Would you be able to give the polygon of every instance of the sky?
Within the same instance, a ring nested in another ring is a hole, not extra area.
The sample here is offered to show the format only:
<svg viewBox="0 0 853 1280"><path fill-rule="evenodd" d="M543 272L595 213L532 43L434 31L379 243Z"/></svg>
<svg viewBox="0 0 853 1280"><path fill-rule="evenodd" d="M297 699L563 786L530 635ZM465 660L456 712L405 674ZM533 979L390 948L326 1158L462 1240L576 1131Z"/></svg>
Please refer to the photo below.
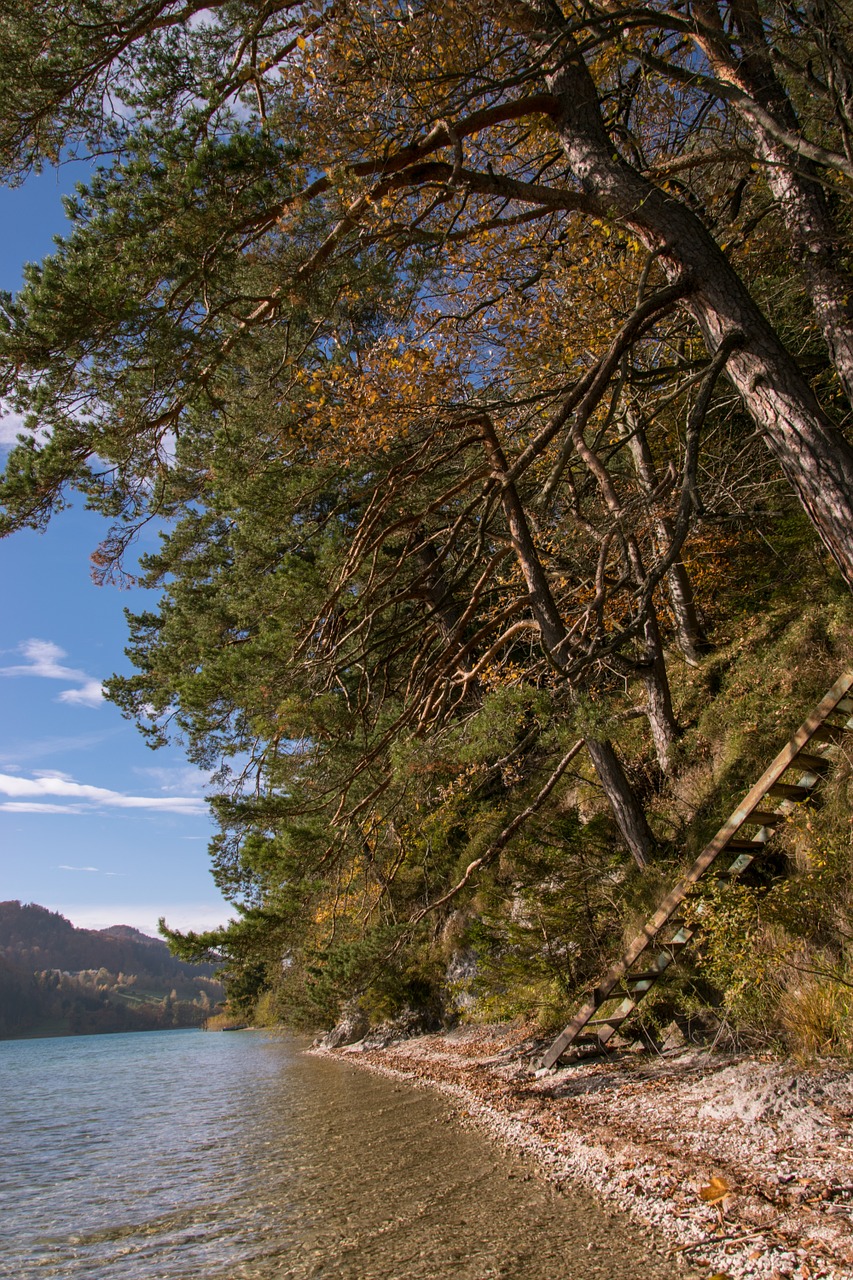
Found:
<svg viewBox="0 0 853 1280"><path fill-rule="evenodd" d="M156 602L156 593L93 584L89 557L104 533L104 520L77 503L57 516L44 534L28 530L0 541L0 857L0 899L39 903L90 929L125 923L155 935L159 916L178 929L213 927L233 914L210 878L207 844L214 830L204 800L207 778L187 762L178 745L152 752L129 721L101 697L101 682L115 672L130 674L124 608L138 611ZM65 224L61 197L87 174L70 164L58 172L37 176L18 189L0 188L0 289L15 292L21 285L23 263L42 259ZM18 424L8 416L0 420L0 465Z"/></svg>

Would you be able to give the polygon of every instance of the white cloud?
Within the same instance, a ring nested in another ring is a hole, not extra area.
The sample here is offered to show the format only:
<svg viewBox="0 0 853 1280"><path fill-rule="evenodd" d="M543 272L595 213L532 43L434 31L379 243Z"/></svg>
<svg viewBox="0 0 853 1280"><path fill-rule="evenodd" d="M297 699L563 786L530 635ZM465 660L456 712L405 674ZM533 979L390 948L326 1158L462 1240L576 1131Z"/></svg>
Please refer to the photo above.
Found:
<svg viewBox="0 0 853 1280"><path fill-rule="evenodd" d="M88 866L78 867L66 864L58 864L57 869L61 870L77 872L84 872L97 873L100 869L93 866Z"/></svg>
<svg viewBox="0 0 853 1280"><path fill-rule="evenodd" d="M209 8L205 8L191 14L184 24L186 29L192 31L207 29L217 25L217 16L215 12Z"/></svg>
<svg viewBox="0 0 853 1280"><path fill-rule="evenodd" d="M6 445L10 446L17 443L17 437L24 429L24 421L22 415L4 409L2 402L0 402L0 446Z"/></svg>
<svg viewBox="0 0 853 1280"><path fill-rule="evenodd" d="M0 668L0 674L8 676L34 676L63 679L87 679L84 673L61 664L58 660L68 655L59 646L49 641L33 638L20 643L19 650L28 659L27 663Z"/></svg>
<svg viewBox="0 0 853 1280"><path fill-rule="evenodd" d="M81 687L67 689L61 692L57 700L64 703L97 707L103 703L103 691L101 682L81 670L64 665L60 660L67 656L66 652L54 642L32 638L21 643L19 650L28 661L0 668L0 675L8 677L35 677L68 681Z"/></svg>
<svg viewBox="0 0 853 1280"><path fill-rule="evenodd" d="M68 689L59 694L57 701L70 704L84 705L94 707L99 706L103 700L103 684L99 681L91 678L79 689Z"/></svg>
<svg viewBox="0 0 853 1280"><path fill-rule="evenodd" d="M50 808L24 809L18 806L16 812L75 812L108 808L137 809L187 815L199 815L207 812L207 807L201 796L137 796L74 781L64 774L43 772L29 779L9 773L0 773L0 795L9 796L14 801L32 801L41 802L48 797L61 797L76 803L73 807L54 805ZM8 805L2 804L0 809L9 809Z"/></svg>
<svg viewBox="0 0 853 1280"><path fill-rule="evenodd" d="M43 427L38 427L34 430L25 426L24 417L9 407L8 401L0 399L0 449L9 449L18 443L18 435L22 433L28 436L33 434L40 443L49 438L49 430Z"/></svg>
<svg viewBox="0 0 853 1280"><path fill-rule="evenodd" d="M5 802L0 804L0 811L18 813L43 813L79 815L85 811L79 805L67 805L33 802Z"/></svg>
<svg viewBox="0 0 853 1280"><path fill-rule="evenodd" d="M102 929L121 924L130 925L151 936L158 937L157 924L159 917L164 916L170 928L201 931L214 928L226 923L235 912L226 903L182 903L166 902L146 903L119 901L102 905L85 904L81 905L56 902L43 904L50 910L58 911L80 928Z"/></svg>

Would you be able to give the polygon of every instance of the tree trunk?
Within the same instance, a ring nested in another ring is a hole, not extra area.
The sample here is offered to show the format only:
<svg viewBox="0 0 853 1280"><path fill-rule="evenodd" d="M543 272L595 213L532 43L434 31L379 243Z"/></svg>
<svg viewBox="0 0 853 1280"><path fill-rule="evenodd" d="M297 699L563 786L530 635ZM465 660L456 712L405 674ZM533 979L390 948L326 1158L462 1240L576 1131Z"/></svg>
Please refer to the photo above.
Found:
<svg viewBox="0 0 853 1280"><path fill-rule="evenodd" d="M769 187L779 203L795 261L800 270L821 332L849 402L853 405L853 278L844 267L840 234L829 209L813 162L793 154L771 136L767 128L750 112L749 104L738 97L733 105L748 129L752 132ZM704 0L697 0L696 9L706 24L707 35L696 39L718 77L742 90L783 128L798 135L802 129L790 98L775 73L760 16L750 0L731 4L747 42L747 53L733 62L731 47L716 6Z"/></svg>
<svg viewBox="0 0 853 1280"><path fill-rule="evenodd" d="M685 659L692 665L697 665L701 652L707 649L707 640L698 617L691 581L683 561L674 562L667 574L667 586L672 609L678 646ZM653 501L653 495L659 484L659 480L643 424L637 414L629 409L627 417L631 432L629 445L638 478L646 495ZM673 535L673 523L668 517L655 514L658 550L663 556L671 544Z"/></svg>
<svg viewBox="0 0 853 1280"><path fill-rule="evenodd" d="M644 627L645 661L640 670L640 677L645 689L647 703L646 714L650 727L658 761L664 773L668 773L671 765L671 753L681 733L674 714L669 683L655 610L651 609Z"/></svg>
<svg viewBox="0 0 853 1280"><path fill-rule="evenodd" d="M568 665L567 632L532 537L527 519L515 485L510 482L503 484L501 492L503 508L518 563L526 583L534 616L538 624L543 645L556 668L563 669ZM654 838L638 800L611 743L606 740L587 740L586 744L599 780L610 805L622 837L639 867L644 868L655 845ZM490 420L483 416L483 439L492 464L498 474L505 475L508 469L504 454Z"/></svg>
<svg viewBox="0 0 853 1280"><path fill-rule="evenodd" d="M462 614L449 587L441 561L432 542L427 540L425 530L420 529L419 534L421 541L416 552L417 559L422 569L421 579L422 587L446 640L452 639Z"/></svg>
<svg viewBox="0 0 853 1280"><path fill-rule="evenodd" d="M539 60L554 67L545 77L557 103L554 119L563 150L584 190L598 202L602 215L622 222L657 256L670 280L688 279L691 288L682 305L695 318L709 350L715 353L724 337L739 333L742 342L728 360L727 373L848 585L853 590L853 449L825 416L798 367L701 221L685 206L649 182L616 153L603 124L596 88L580 53L567 45L562 30L546 30L532 37ZM550 8L540 20L548 28L553 20Z"/></svg>
<svg viewBox="0 0 853 1280"><path fill-rule="evenodd" d="M647 700L646 709L659 762L664 772L668 771L671 749L679 735L679 728L674 716L668 679L654 603L650 601L644 623L644 654L640 664L634 664L634 674L638 675L646 688ZM624 526L624 507L611 475L594 448L587 443L582 424L576 419L571 431L575 450L593 475L615 524ZM635 532L626 530L620 539L624 571L638 590L642 590L647 578L640 546Z"/></svg>
<svg viewBox="0 0 853 1280"><path fill-rule="evenodd" d="M599 779L613 811L619 829L637 865L642 869L646 867L655 843L654 838L611 742L586 738L586 745Z"/></svg>

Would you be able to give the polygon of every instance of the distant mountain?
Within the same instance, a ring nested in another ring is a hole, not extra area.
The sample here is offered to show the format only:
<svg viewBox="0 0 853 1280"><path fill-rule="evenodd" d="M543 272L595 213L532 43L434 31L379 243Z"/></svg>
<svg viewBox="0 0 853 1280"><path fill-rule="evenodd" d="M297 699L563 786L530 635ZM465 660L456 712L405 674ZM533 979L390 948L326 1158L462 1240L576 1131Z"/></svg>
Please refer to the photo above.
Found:
<svg viewBox="0 0 853 1280"><path fill-rule="evenodd" d="M124 924L101 930L78 929L62 915L35 904L8 901L0 903L0 1038L200 1025L223 995L222 986L214 979L214 965L190 965L173 957L165 943Z"/></svg>
<svg viewBox="0 0 853 1280"><path fill-rule="evenodd" d="M121 924L95 931L101 935L134 941L155 946L161 946L165 945L162 940L143 933L134 927Z"/></svg>

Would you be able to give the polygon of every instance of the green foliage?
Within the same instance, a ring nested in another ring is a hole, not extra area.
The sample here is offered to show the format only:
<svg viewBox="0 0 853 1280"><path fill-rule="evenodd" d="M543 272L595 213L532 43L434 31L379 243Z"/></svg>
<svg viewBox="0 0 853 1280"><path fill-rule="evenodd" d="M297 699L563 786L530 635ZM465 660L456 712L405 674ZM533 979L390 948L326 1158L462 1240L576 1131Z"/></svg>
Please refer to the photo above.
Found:
<svg viewBox="0 0 853 1280"><path fill-rule="evenodd" d="M552 1026L615 954L840 668L853 665L851 602L822 544L849 576L853 462L843 433L848 276L838 247L849 230L843 103L810 92L816 75L834 84L830 45L787 9L764 14L782 59L723 12L715 54L741 82L756 58L779 101L795 102L834 190L805 248L779 181L804 182L800 164L772 162L752 116L702 86L690 47L650 8L631 25L541 5L535 32L516 12L441 3L412 10L228 3L138 6L77 0L0 7L0 166L11 182L74 148L100 158L89 183L67 202L68 232L0 311L0 393L27 423L0 483L0 532L44 524L76 491L113 523L94 560L101 579L122 578L137 529L158 520L161 544L139 567L158 604L128 619L133 676L112 678L108 694L155 747L178 739L192 760L216 770L214 876L237 915L222 931L166 935L178 954L222 965L234 1015L326 1024L354 1001L376 1019L409 1007L449 1015L454 956L471 953L477 1016L533 1016ZM662 987L651 1021L708 998L737 1029L792 1027L812 999L810 1044L843 1043L844 1001L794 987L796 964L816 982L845 987L849 836L836 801L760 879L703 897L701 972ZM619 749L597 776L585 755L554 770L577 737ZM837 288L835 332L808 271L814 249ZM708 334L735 334L740 355L709 369ZM726 307L707 311L720 280Z"/></svg>

